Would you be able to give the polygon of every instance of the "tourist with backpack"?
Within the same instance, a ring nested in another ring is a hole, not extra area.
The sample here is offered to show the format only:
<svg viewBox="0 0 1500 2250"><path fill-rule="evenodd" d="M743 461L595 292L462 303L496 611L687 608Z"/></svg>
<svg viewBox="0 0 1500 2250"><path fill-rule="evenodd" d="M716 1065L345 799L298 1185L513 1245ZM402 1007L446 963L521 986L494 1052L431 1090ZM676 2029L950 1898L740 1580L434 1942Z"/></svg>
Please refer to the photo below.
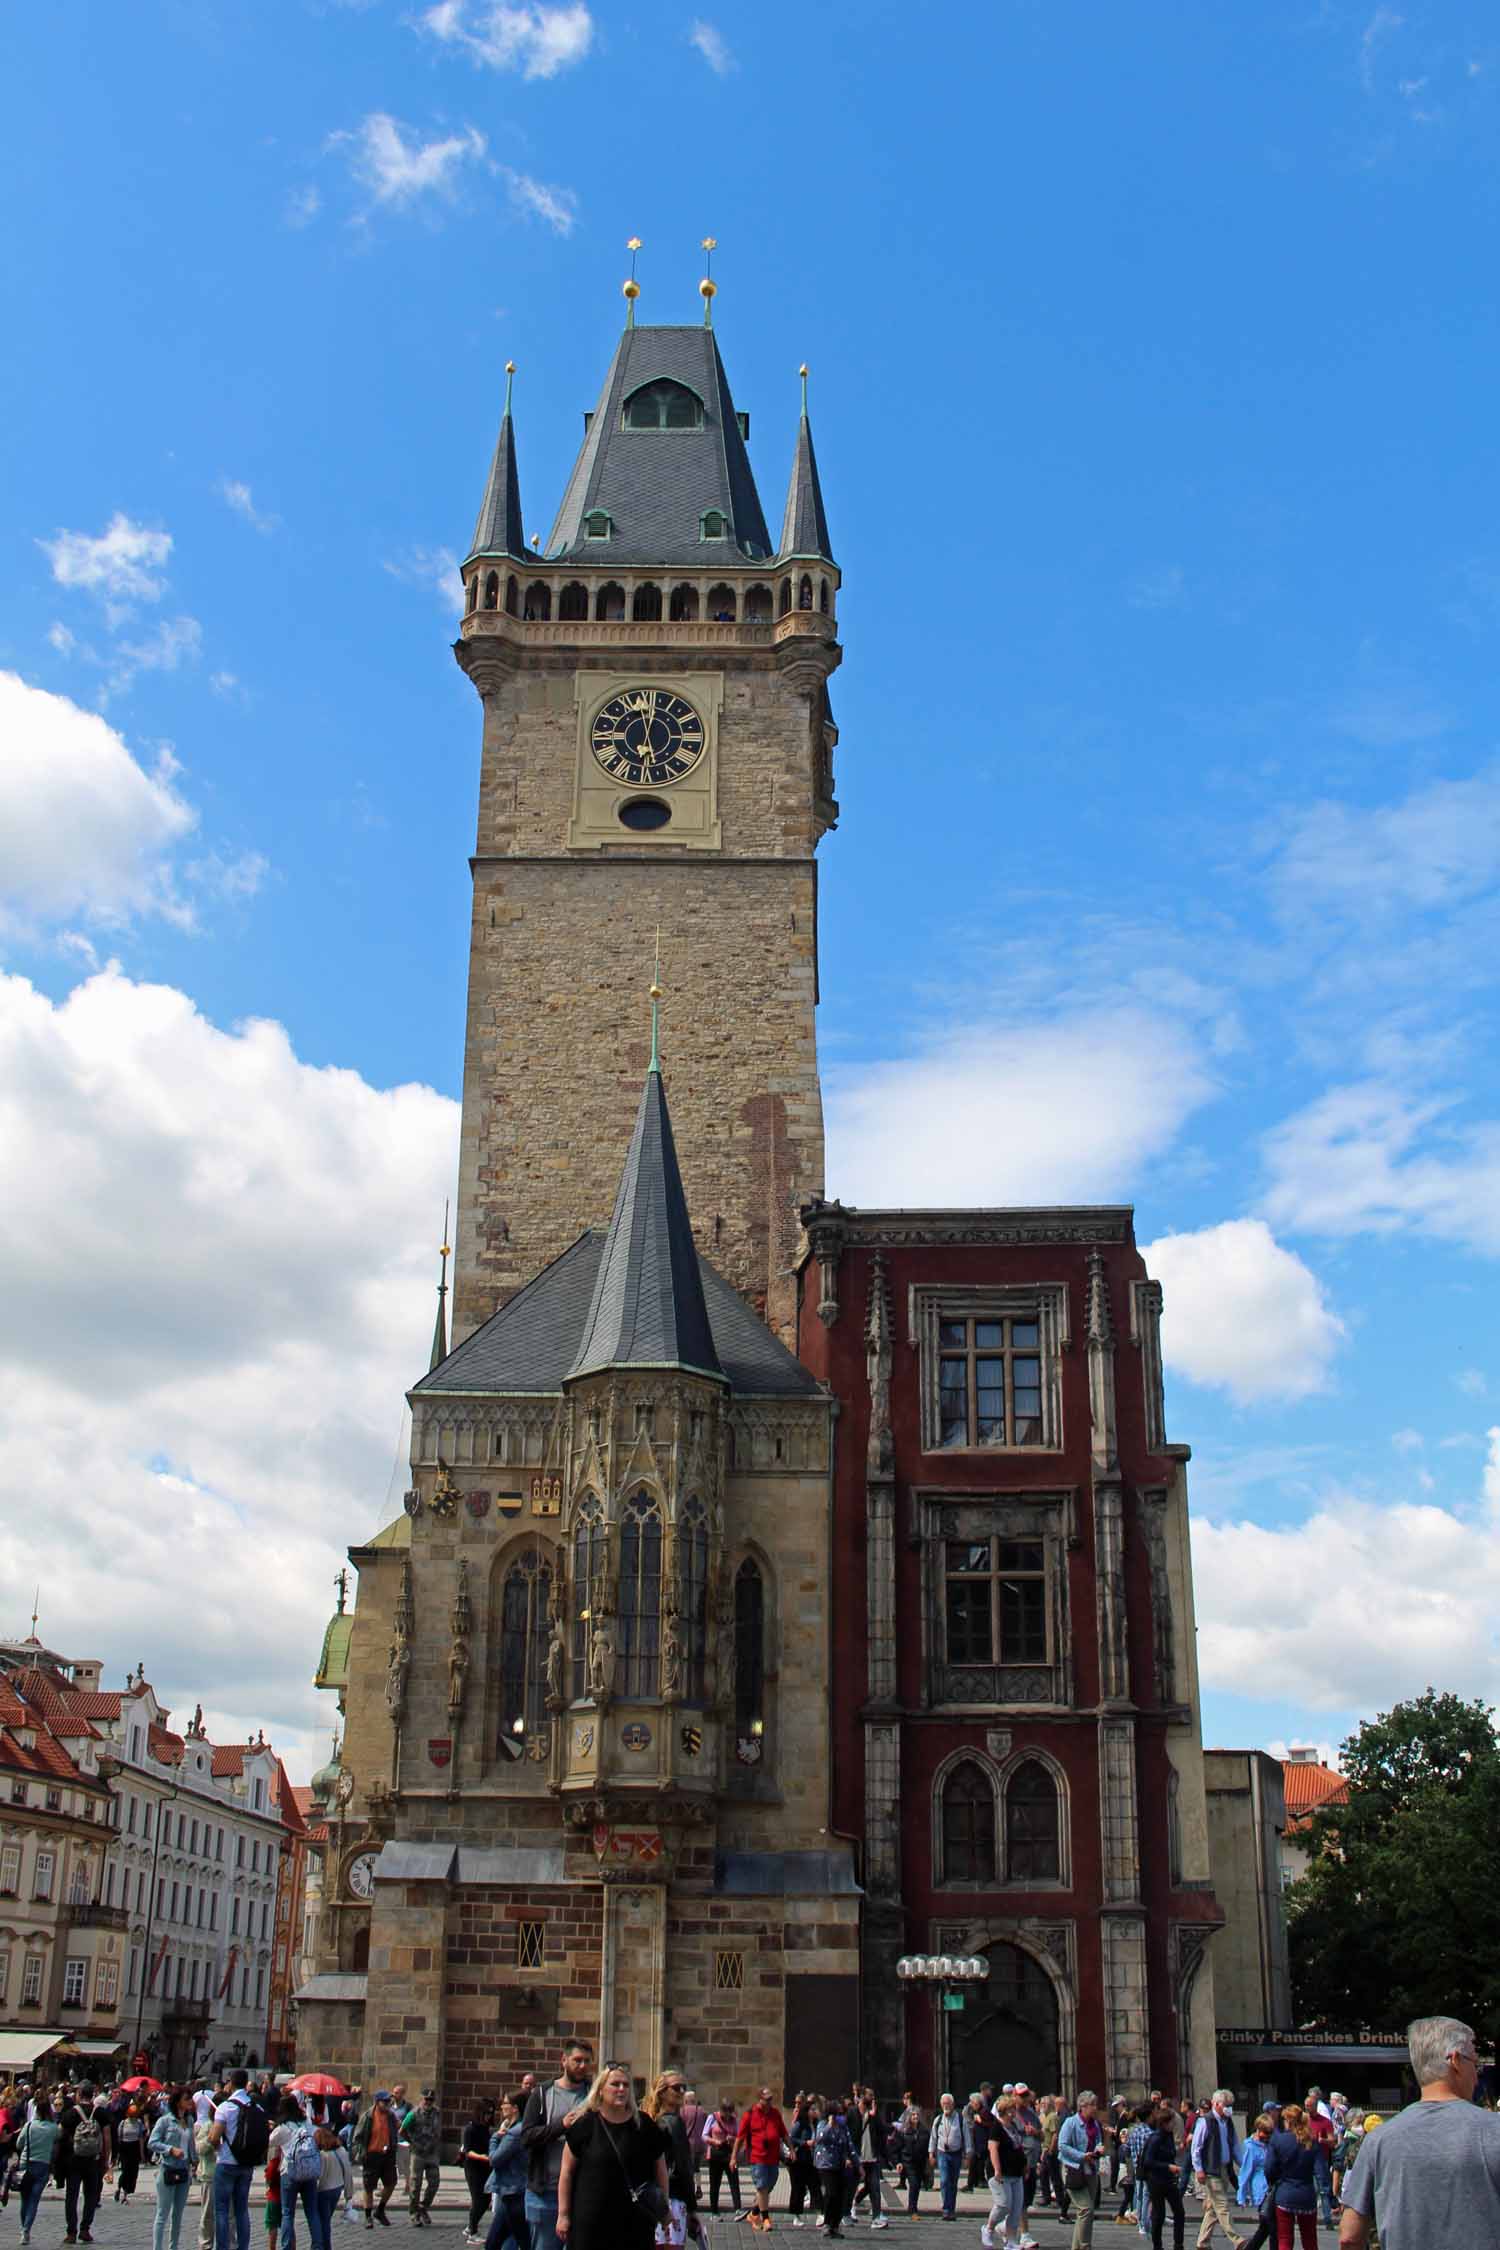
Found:
<svg viewBox="0 0 1500 2250"><path fill-rule="evenodd" d="M214 2151L215 2250L250 2250L250 2189L255 2167L267 2160L270 2143L270 2127L264 2112L252 2099L248 2091L248 2072L240 2067L231 2074L229 2096L216 2108L209 2141Z"/></svg>
<svg viewBox="0 0 1500 2250"><path fill-rule="evenodd" d="M841 2220L845 2211L849 2169L855 2162L854 2145L847 2125L843 2103L835 2096L813 2135L812 2160L819 2181L825 2241L841 2239Z"/></svg>
<svg viewBox="0 0 1500 2250"><path fill-rule="evenodd" d="M92 2242L91 2228L106 2179L112 2176L112 2152L106 2105L96 2099L96 2089L89 2083L79 2085L76 2099L65 2104L59 2120L61 2131L56 2161L65 2191L65 2242Z"/></svg>
<svg viewBox="0 0 1500 2250"><path fill-rule="evenodd" d="M279 2156L280 2218L279 2239L281 2250L295 2250L295 2216L299 2198L306 2213L312 2250L321 2250L323 2234L318 2198L323 2164L315 2126L304 2115L294 2095L283 2095L270 2138L271 2149Z"/></svg>
<svg viewBox="0 0 1500 2250"><path fill-rule="evenodd" d="M412 2226L431 2226L430 2210L440 2185L441 2123L434 2089L426 2089L419 2106L409 2111L404 2121L403 2136L410 2151L409 2174L409 2216Z"/></svg>

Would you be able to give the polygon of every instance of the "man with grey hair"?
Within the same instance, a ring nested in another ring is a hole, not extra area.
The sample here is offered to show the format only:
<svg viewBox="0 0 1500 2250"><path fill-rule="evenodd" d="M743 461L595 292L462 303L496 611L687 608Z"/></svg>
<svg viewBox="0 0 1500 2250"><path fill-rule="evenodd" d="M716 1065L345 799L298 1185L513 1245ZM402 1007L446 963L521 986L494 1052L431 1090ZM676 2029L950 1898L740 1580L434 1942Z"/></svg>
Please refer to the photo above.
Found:
<svg viewBox="0 0 1500 2250"><path fill-rule="evenodd" d="M1213 2092L1210 2111L1199 2118L1193 2130L1190 2157L1192 2171L1204 2208L1196 2245L1201 2250L1210 2242L1217 2227L1229 2242L1240 2240L1230 2220L1230 2199L1235 2183L1238 2145L1233 2122L1233 2094L1222 2087Z"/></svg>
<svg viewBox="0 0 1500 2250"><path fill-rule="evenodd" d="M1428 2250L1428 2246L1451 2243L1465 2250L1500 2250L1500 2117L1473 2104L1478 2065L1473 2028L1456 2019L1441 2016L1417 2020L1407 2028L1411 2066L1422 2097L1366 2137L1358 2162L1345 2179L1339 2250L1364 2250L1377 2223L1383 2250Z"/></svg>

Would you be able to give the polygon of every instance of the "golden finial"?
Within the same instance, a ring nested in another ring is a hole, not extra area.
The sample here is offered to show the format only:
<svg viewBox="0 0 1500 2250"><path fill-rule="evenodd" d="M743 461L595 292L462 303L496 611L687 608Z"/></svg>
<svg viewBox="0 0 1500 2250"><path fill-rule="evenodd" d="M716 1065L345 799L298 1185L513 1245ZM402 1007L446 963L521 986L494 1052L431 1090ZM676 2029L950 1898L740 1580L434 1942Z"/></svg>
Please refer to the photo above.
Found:
<svg viewBox="0 0 1500 2250"><path fill-rule="evenodd" d="M539 550L539 534L532 534L530 541L533 550Z"/></svg>
<svg viewBox="0 0 1500 2250"><path fill-rule="evenodd" d="M631 254L631 272L623 287L623 293L627 301L627 327L634 327L635 302L641 293L636 277L636 256L642 246L641 238L632 236L626 246Z"/></svg>
<svg viewBox="0 0 1500 2250"><path fill-rule="evenodd" d="M649 1070L654 1073L660 1073L659 1046L659 1004L663 995L660 980L660 929L658 925L656 934L653 979L650 989L652 1038Z"/></svg>
<svg viewBox="0 0 1500 2250"><path fill-rule="evenodd" d="M507 360L505 367L507 378L507 384L504 413L507 417L511 414L513 381L516 366L514 360Z"/></svg>
<svg viewBox="0 0 1500 2250"><path fill-rule="evenodd" d="M716 237L704 237L701 246L707 254L707 270L704 278L699 285L699 292L704 301L705 309L704 325L708 327L712 327L712 301L717 292L716 286L711 277L711 263L713 250L717 247Z"/></svg>
<svg viewBox="0 0 1500 2250"><path fill-rule="evenodd" d="M807 363L803 362L799 368L802 390L802 415L805 420L808 412L808 386L809 368Z"/></svg>

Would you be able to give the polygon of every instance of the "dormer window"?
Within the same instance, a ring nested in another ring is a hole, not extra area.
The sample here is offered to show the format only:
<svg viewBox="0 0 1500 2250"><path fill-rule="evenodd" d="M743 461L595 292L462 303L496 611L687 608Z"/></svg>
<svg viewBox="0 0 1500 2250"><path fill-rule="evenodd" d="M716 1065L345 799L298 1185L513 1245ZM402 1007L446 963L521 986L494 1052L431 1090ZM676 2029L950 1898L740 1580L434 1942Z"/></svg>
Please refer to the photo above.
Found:
<svg viewBox="0 0 1500 2250"><path fill-rule="evenodd" d="M584 538L591 540L607 540L611 537L613 529L612 520L606 511L601 509L588 512L583 519Z"/></svg>
<svg viewBox="0 0 1500 2250"><path fill-rule="evenodd" d="M717 541L727 539L730 535L731 525L727 515L715 508L703 513L700 518L700 539L704 541Z"/></svg>
<svg viewBox="0 0 1500 2250"><path fill-rule="evenodd" d="M698 395L681 383L664 378L645 385L624 402L623 427L634 430L658 429L687 430L701 428L703 423L703 405Z"/></svg>

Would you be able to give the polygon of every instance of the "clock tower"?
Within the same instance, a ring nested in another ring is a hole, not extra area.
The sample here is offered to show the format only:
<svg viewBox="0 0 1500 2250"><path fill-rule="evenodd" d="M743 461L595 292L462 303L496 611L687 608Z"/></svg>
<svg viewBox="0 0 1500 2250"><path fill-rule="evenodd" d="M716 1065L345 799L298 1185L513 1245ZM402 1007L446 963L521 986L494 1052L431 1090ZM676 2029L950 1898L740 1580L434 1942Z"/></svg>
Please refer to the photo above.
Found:
<svg viewBox="0 0 1500 2250"><path fill-rule="evenodd" d="M684 1182L700 1249L785 1340L793 1335L797 1207L824 1187L822 1114L816 1052L818 842L836 820L828 679L838 662L838 588L807 412L806 377L780 542L769 536L748 454L749 417L735 408L712 326L635 326L632 315L616 347L549 535L528 539L522 517L510 391L464 577L465 611L455 655L479 694L483 716L466 1036L454 1337L460 1341L609 1210L647 1058L639 1004L658 946L671 991L672 1097Z"/></svg>

